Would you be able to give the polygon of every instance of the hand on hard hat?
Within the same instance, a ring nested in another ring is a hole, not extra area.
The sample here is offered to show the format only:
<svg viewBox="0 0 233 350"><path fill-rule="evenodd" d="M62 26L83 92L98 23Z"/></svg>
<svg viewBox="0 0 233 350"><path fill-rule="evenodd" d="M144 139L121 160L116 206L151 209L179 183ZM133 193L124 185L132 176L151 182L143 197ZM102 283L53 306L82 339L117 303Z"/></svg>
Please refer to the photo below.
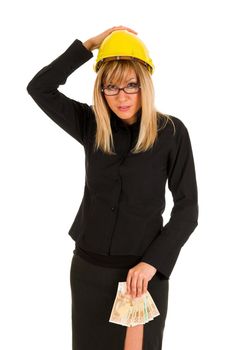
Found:
<svg viewBox="0 0 233 350"><path fill-rule="evenodd" d="M92 51L92 50L97 49L99 48L103 40L110 34L114 31L117 30L126 30L133 33L137 35L137 32L136 32L132 29L128 27L122 26L115 26L113 27L108 29L96 36L89 39L85 42L83 44L85 47Z"/></svg>
<svg viewBox="0 0 233 350"><path fill-rule="evenodd" d="M93 68L96 73L98 72L103 62L124 59L138 61L142 63L148 70L152 75L154 70L154 65L147 48L143 41L136 35L131 31L123 29L119 29L119 27L114 27L120 30L112 30L110 34L106 35L99 48L97 57L95 62ZM109 33L109 31L106 32Z"/></svg>

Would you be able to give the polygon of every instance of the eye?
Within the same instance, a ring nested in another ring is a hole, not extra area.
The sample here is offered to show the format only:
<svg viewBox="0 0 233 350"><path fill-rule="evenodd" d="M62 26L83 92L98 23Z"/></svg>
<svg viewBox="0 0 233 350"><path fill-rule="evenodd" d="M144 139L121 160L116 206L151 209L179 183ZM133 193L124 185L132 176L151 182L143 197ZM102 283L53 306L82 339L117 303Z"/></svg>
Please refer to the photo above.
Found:
<svg viewBox="0 0 233 350"><path fill-rule="evenodd" d="M114 91L118 88L116 86L112 84L108 84L106 87L106 89L113 91Z"/></svg>
<svg viewBox="0 0 233 350"><path fill-rule="evenodd" d="M138 86L138 83L134 82L130 83L127 85L127 87L132 88L134 88Z"/></svg>

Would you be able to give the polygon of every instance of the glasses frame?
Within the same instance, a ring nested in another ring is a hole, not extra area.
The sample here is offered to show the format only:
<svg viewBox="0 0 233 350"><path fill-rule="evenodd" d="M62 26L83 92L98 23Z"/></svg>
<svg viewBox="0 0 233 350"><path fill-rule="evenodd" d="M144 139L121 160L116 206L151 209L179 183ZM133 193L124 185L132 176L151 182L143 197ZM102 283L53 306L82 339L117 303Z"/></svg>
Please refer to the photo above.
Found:
<svg viewBox="0 0 233 350"><path fill-rule="evenodd" d="M111 95L105 93L106 88L102 87L101 89L101 93L102 92L107 96L115 96L119 94L120 90L122 90L127 94L136 94L140 91L141 87L142 86L138 85L138 91L136 92L128 92L124 90L128 87L126 86L121 88L117 87L117 92L113 94L109 94Z"/></svg>

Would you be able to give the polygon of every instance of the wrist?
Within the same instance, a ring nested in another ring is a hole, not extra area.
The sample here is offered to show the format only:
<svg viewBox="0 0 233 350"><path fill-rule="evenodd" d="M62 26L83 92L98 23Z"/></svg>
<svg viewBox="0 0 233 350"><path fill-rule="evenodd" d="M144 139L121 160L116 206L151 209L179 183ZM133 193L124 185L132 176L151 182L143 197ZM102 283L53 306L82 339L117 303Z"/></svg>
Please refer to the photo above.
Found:
<svg viewBox="0 0 233 350"><path fill-rule="evenodd" d="M92 51L93 49L93 45L90 39L86 40L88 41L83 42L83 45L88 49L86 50Z"/></svg>

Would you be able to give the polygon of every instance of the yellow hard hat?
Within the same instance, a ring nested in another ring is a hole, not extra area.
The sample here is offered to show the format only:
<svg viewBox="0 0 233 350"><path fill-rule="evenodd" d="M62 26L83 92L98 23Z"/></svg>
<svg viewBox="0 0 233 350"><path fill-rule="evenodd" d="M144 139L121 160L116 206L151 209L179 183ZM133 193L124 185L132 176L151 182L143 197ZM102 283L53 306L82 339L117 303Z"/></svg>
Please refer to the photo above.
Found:
<svg viewBox="0 0 233 350"><path fill-rule="evenodd" d="M144 43L134 34L126 30L115 30L105 38L100 45L97 57L93 67L94 71L97 72L104 61L124 59L135 59L141 61L147 68L151 74L153 74L155 67L152 60L149 56L148 50Z"/></svg>

